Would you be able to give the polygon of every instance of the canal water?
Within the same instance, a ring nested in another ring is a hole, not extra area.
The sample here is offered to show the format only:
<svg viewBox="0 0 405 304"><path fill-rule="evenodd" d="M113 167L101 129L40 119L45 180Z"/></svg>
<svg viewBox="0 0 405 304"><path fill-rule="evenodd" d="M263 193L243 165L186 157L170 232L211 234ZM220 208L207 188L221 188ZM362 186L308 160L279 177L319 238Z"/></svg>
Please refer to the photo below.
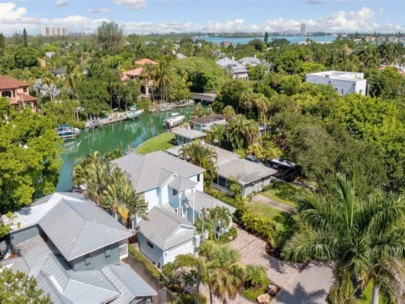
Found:
<svg viewBox="0 0 405 304"><path fill-rule="evenodd" d="M194 107L187 107L174 110L170 112L150 114L145 114L141 117L133 120L124 121L90 130L85 130L75 139L64 142L64 154L62 155L63 163L60 173L59 180L57 187L57 191L65 191L71 189L72 185L72 171L75 164L82 158L94 151L98 151L103 154L111 151L117 148L121 148L125 151L131 148L135 148L148 139L164 132L163 122L171 113L176 112L186 116L186 119L190 117Z"/></svg>

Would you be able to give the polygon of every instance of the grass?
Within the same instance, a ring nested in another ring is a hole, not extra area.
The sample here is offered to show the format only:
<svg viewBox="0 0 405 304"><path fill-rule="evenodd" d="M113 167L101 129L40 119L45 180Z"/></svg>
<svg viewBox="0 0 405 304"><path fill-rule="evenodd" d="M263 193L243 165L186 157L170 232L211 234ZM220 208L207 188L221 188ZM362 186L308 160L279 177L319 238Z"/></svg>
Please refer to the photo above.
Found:
<svg viewBox="0 0 405 304"><path fill-rule="evenodd" d="M266 191L262 194L267 197L274 200L296 208L298 206L297 201L298 196L303 194L308 191L298 186L293 185L289 183L283 182L279 182L273 181L266 189Z"/></svg>
<svg viewBox="0 0 405 304"><path fill-rule="evenodd" d="M169 132L164 133L149 139L139 146L137 147L136 152L140 153L141 154L146 154L151 152L160 151L165 151L171 147L175 145L173 145L174 134Z"/></svg>

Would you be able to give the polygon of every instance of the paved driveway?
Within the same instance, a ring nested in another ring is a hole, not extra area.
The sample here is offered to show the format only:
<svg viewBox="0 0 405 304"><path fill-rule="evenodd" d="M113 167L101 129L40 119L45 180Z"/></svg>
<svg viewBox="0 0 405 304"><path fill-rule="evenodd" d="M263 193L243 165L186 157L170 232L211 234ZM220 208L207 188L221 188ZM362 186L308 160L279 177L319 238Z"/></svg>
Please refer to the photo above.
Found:
<svg viewBox="0 0 405 304"><path fill-rule="evenodd" d="M330 267L319 265L311 265L300 273L297 264L282 261L268 255L265 250L266 242L247 232L241 229L237 228L238 235L236 239L230 242L230 246L238 251L241 257L241 261L244 265L249 264L255 264L263 266L266 270L268 277L282 289L271 304L316 304L326 303L326 296L332 283L332 272Z"/></svg>
<svg viewBox="0 0 405 304"><path fill-rule="evenodd" d="M252 264L256 264L264 267L271 281L283 288L287 286L289 282L298 272L298 268L295 264L282 261L268 255L265 250L266 242L249 233L244 230L237 228L237 238L230 243L230 246L238 251L241 257L241 261L243 265Z"/></svg>
<svg viewBox="0 0 405 304"><path fill-rule="evenodd" d="M333 282L332 268L330 267L322 265L311 265L300 273L296 275L290 283L278 293L276 297L272 302L272 304L322 304L326 303L326 297Z"/></svg>

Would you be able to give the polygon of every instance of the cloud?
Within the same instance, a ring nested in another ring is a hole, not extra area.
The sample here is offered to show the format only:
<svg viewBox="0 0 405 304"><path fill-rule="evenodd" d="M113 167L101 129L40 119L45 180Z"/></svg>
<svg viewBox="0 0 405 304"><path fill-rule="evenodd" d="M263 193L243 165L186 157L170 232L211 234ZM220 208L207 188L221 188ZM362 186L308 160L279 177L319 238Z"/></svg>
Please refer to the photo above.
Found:
<svg viewBox="0 0 405 304"><path fill-rule="evenodd" d="M68 0L57 0L56 3L57 6L64 6L68 4Z"/></svg>
<svg viewBox="0 0 405 304"><path fill-rule="evenodd" d="M376 12L366 6L356 11L337 11L330 15L314 19L289 19L281 18L271 19L259 24L248 24L245 19L239 18L221 21L209 21L203 24L191 22L183 22L175 21L161 22L139 21L135 22L129 21L115 21L121 26L125 33L147 34L152 32L157 33L169 33L173 32L180 33L201 32L205 33L238 32L291 32L298 33L301 23L306 23L308 31L351 32L372 32L376 31L387 32L394 32L403 31L405 27L390 23L380 24L374 21ZM40 33L42 27L47 25L54 26L67 26L70 32L95 32L98 26L104 21L110 21L110 18L103 18L96 16L89 17L80 15L69 16L61 18L27 18L28 12L26 8L17 6L15 3L9 2L7 3L0 3L0 30L7 35L11 35L16 32L26 28L28 32L33 34ZM107 12L101 8L99 9L94 9L90 12L96 14ZM134 0L130 2L134 5ZM125 0L127 4L129 0Z"/></svg>
<svg viewBox="0 0 405 304"><path fill-rule="evenodd" d="M146 0L114 0L114 3L125 6L132 10L138 10L146 8Z"/></svg>
<svg viewBox="0 0 405 304"><path fill-rule="evenodd" d="M109 9L105 8L94 8L86 10L90 13L95 14L101 14L109 12Z"/></svg>

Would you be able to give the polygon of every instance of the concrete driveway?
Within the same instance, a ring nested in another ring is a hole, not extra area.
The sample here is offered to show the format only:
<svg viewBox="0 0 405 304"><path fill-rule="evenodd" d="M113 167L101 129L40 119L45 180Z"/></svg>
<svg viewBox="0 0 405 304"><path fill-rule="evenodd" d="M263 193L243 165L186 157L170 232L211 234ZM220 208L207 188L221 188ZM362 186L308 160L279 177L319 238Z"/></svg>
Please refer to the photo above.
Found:
<svg viewBox="0 0 405 304"><path fill-rule="evenodd" d="M330 266L312 264L300 273L295 276L288 285L279 292L276 297L271 303L276 304L326 304L326 298L330 288L333 283L333 279L332 270Z"/></svg>
<svg viewBox="0 0 405 304"><path fill-rule="evenodd" d="M327 266L315 264L311 264L301 272L296 264L283 261L270 256L265 252L266 242L247 232L237 227L238 237L230 243L230 246L238 251L241 257L241 261L243 265L252 264L260 265L264 267L269 278L282 289L281 290L271 304L321 304L326 303L326 299L329 289L333 282L332 269ZM239 300L231 303L242 303L240 298Z"/></svg>

